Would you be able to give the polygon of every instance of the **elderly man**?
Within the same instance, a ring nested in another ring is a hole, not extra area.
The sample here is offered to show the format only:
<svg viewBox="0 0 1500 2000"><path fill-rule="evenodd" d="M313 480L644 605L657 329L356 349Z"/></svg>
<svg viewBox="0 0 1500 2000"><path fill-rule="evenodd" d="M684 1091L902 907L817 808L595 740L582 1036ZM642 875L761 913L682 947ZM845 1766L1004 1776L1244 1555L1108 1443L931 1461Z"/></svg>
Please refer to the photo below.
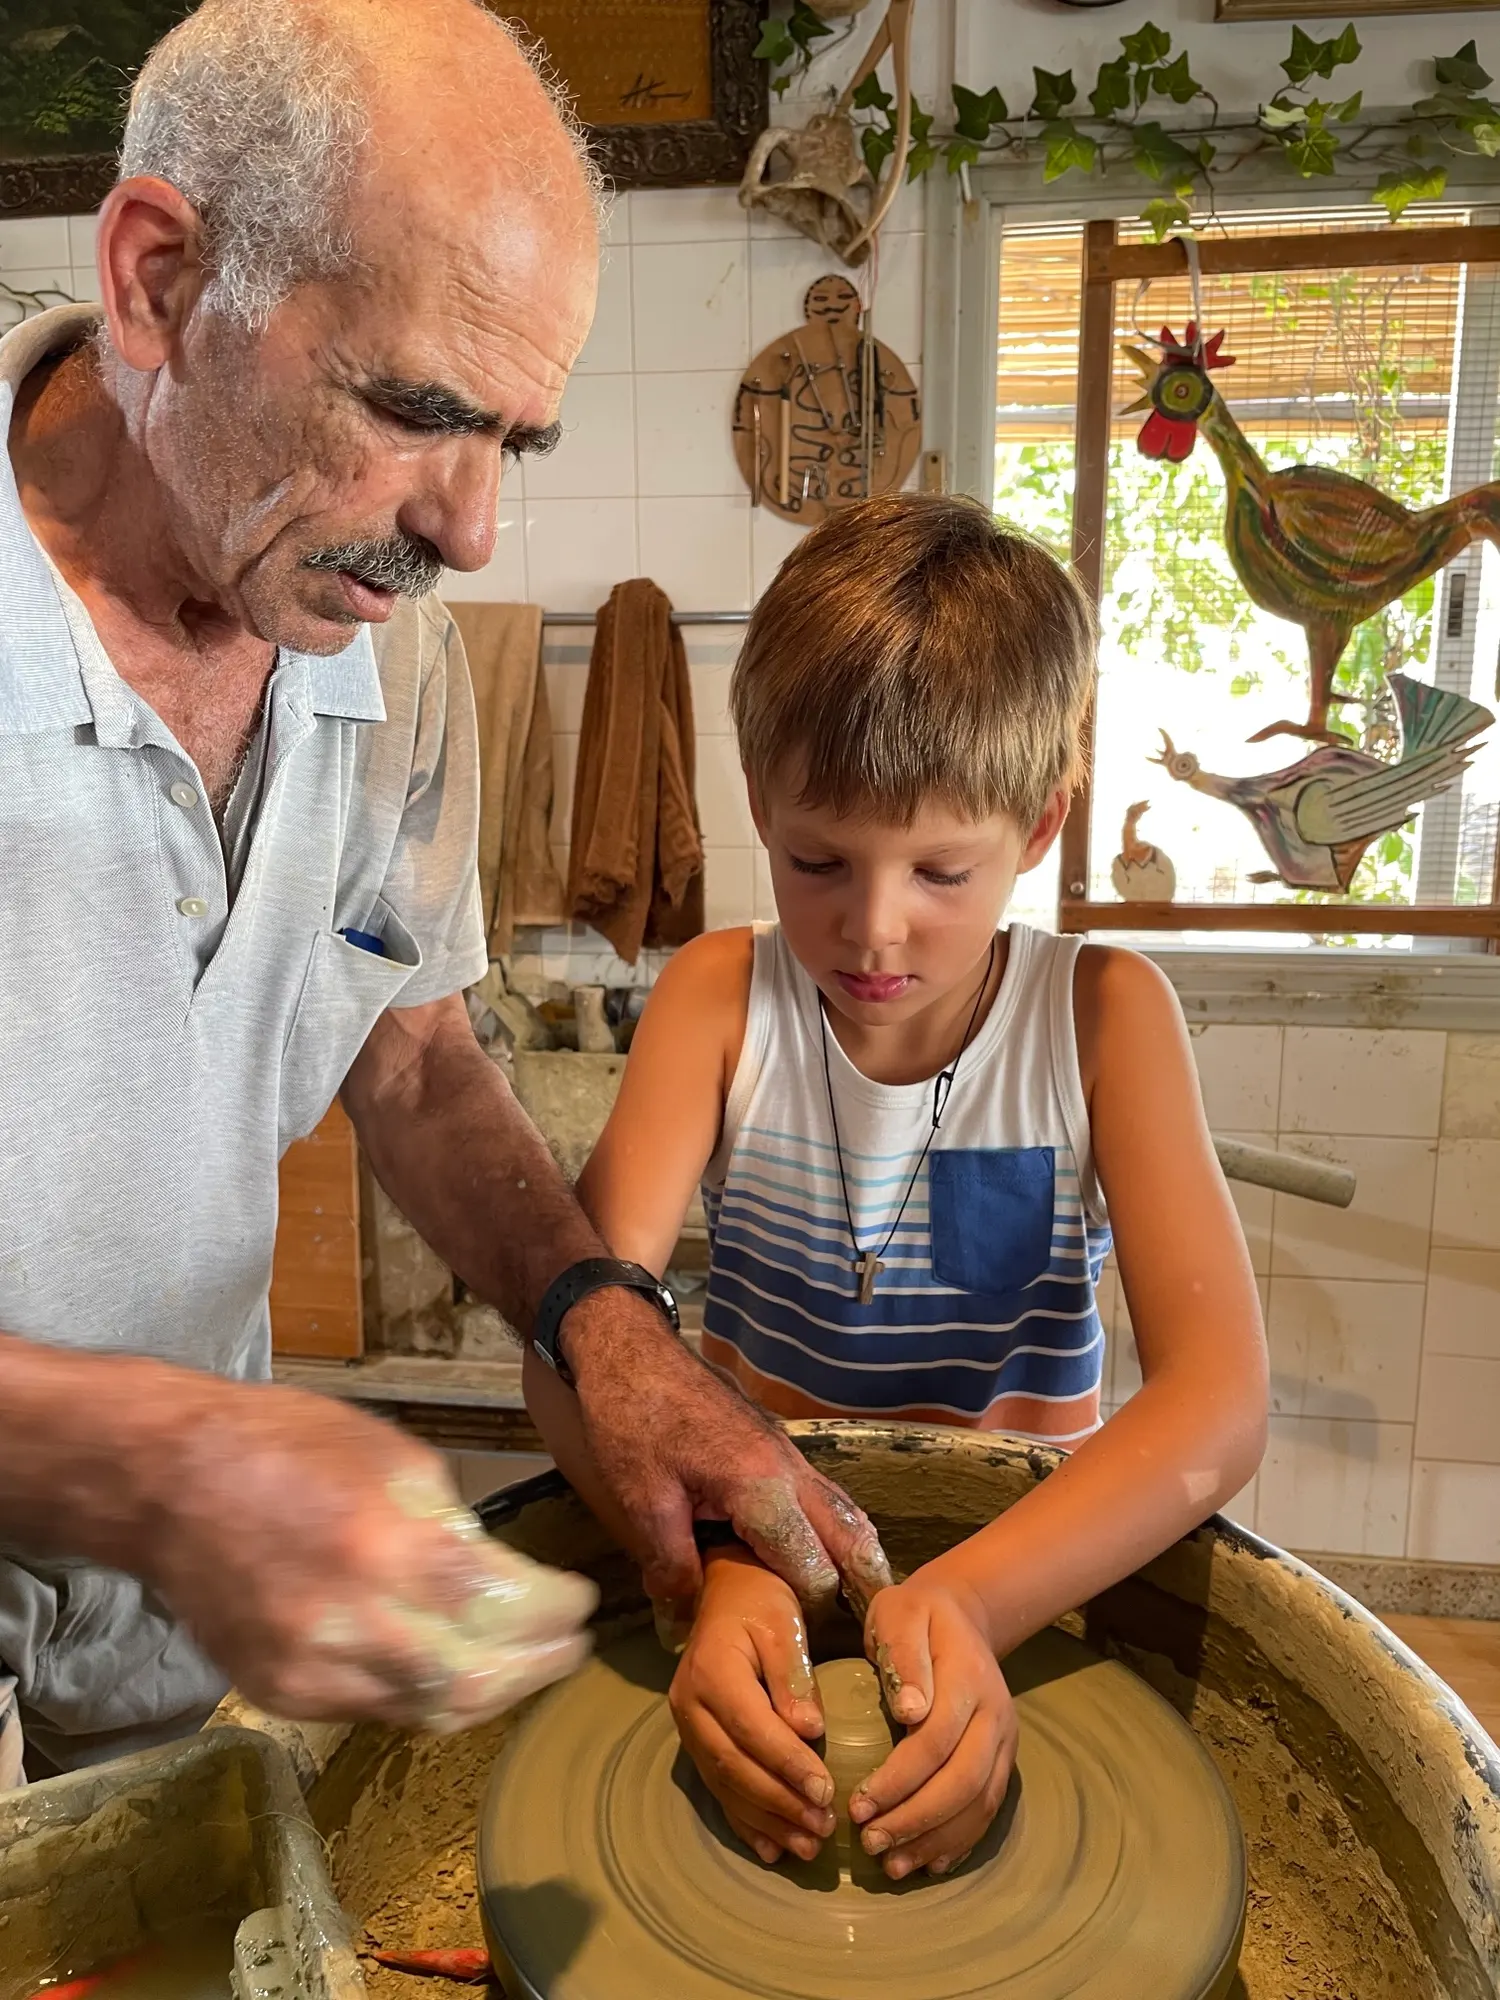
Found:
<svg viewBox="0 0 1500 2000"><path fill-rule="evenodd" d="M579 1396L591 1443L655 1595L683 1599L697 1588L694 1517L727 1518L811 1598L879 1560L863 1517L679 1344L648 1274L612 1264L468 1026L461 990L486 964L475 883L477 756L467 668L433 584L490 558L505 459L544 446L592 314L597 260L595 189L578 137L509 33L472 0L210 0L153 52L133 96L120 175L98 224L101 313L63 308L0 342L0 386L10 449L0 474L0 1785L19 1781L22 1730L31 1771L68 1767L195 1726L232 1679L283 1715L474 1721L573 1663L588 1593L544 1572L512 1575L453 1511L439 1461L399 1433L321 1399L265 1386L277 1159L340 1091L382 1184L456 1270L523 1328Z"/></svg>

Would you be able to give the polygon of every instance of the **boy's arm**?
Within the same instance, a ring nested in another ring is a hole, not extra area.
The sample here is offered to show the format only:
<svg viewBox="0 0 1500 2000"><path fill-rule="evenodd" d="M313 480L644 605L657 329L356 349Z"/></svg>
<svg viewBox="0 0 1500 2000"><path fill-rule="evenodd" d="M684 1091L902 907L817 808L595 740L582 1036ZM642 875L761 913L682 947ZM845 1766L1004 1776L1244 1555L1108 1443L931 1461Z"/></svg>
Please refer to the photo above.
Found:
<svg viewBox="0 0 1500 2000"><path fill-rule="evenodd" d="M1258 1296L1236 1215L1207 1131L1186 1030L1170 984L1148 960L1094 947L1079 959L1077 1015L1096 1166L1106 1194L1143 1371L1143 1388L1056 1470L1005 1514L873 1602L866 1645L902 1677L908 1701L928 1713L869 1782L853 1816L899 1850L902 1871L962 1853L990 1816L997 1764L989 1736L973 1739L973 1684L984 1663L968 1634L1000 1658L1057 1617L1128 1574L1206 1518L1250 1479L1265 1447L1267 1363Z"/></svg>

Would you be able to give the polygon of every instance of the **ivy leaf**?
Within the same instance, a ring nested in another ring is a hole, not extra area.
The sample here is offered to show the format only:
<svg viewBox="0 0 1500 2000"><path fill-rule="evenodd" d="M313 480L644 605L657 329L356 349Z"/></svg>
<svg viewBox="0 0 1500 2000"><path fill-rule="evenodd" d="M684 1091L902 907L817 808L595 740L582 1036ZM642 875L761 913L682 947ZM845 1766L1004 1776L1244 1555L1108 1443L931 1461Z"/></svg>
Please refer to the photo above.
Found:
<svg viewBox="0 0 1500 2000"><path fill-rule="evenodd" d="M1282 97L1278 97L1260 106L1258 117L1263 130L1274 133L1289 130L1306 122L1307 113L1305 107L1289 103Z"/></svg>
<svg viewBox="0 0 1500 2000"><path fill-rule="evenodd" d="M1171 35L1148 21L1135 33L1122 36L1121 43L1127 61L1140 66L1154 65L1165 60L1171 49Z"/></svg>
<svg viewBox="0 0 1500 2000"><path fill-rule="evenodd" d="M1131 100L1130 67L1128 58L1123 57L1101 64L1094 89L1089 96L1096 117L1106 119L1129 108Z"/></svg>
<svg viewBox="0 0 1500 2000"><path fill-rule="evenodd" d="M1035 95L1030 115L1045 121L1053 121L1063 118L1067 107L1075 101L1077 92L1071 72L1053 73L1034 67Z"/></svg>
<svg viewBox="0 0 1500 2000"><path fill-rule="evenodd" d="M1209 168L1216 156L1217 148L1205 135L1198 139L1196 150L1199 162L1205 170Z"/></svg>
<svg viewBox="0 0 1500 2000"><path fill-rule="evenodd" d="M979 142L971 138L955 137L948 142L944 150L948 173L956 177L965 166L972 167L978 164L981 150Z"/></svg>
<svg viewBox="0 0 1500 2000"><path fill-rule="evenodd" d="M936 162L939 156L938 146L929 139L913 140L908 152L906 168L906 179L908 183L914 182L927 173Z"/></svg>
<svg viewBox="0 0 1500 2000"><path fill-rule="evenodd" d="M1310 125L1302 135L1286 144L1285 149L1287 160L1302 177L1332 174L1335 170L1338 142L1334 134L1319 122Z"/></svg>
<svg viewBox="0 0 1500 2000"><path fill-rule="evenodd" d="M1500 154L1500 124L1493 115L1485 115L1460 121L1462 128L1473 141L1479 152L1488 158Z"/></svg>
<svg viewBox="0 0 1500 2000"><path fill-rule="evenodd" d="M778 18L766 18L759 40L753 52L754 58L779 66L792 62L796 55L796 47L786 21Z"/></svg>
<svg viewBox="0 0 1500 2000"><path fill-rule="evenodd" d="M1141 173L1154 180L1163 181L1174 175L1191 174L1198 165L1197 157L1159 123L1152 122L1136 127L1132 134L1132 163Z"/></svg>
<svg viewBox="0 0 1500 2000"><path fill-rule="evenodd" d="M1397 220L1414 201L1439 199L1445 191L1447 183L1446 169L1441 166L1425 167L1415 164L1381 174L1371 199L1385 207L1392 221Z"/></svg>
<svg viewBox="0 0 1500 2000"><path fill-rule="evenodd" d="M988 139L991 127L1008 119L1008 111L1005 101L998 88L994 87L981 94L956 83L951 89L956 111L955 129L958 137L982 143Z"/></svg>
<svg viewBox="0 0 1500 2000"><path fill-rule="evenodd" d="M1171 234L1190 228L1191 214L1188 204L1179 197L1157 197L1146 203L1141 212L1141 218L1151 229L1153 242L1161 243Z"/></svg>
<svg viewBox="0 0 1500 2000"><path fill-rule="evenodd" d="M795 0L787 26L791 38L805 55L809 52L811 43L818 39L833 34L833 28L824 20L803 0Z"/></svg>
<svg viewBox="0 0 1500 2000"><path fill-rule="evenodd" d="M1044 181L1051 182L1071 170L1090 171L1095 165L1099 152L1098 143L1069 120L1053 120L1044 127L1043 136L1046 142L1046 152L1043 169Z"/></svg>
<svg viewBox="0 0 1500 2000"><path fill-rule="evenodd" d="M1132 85L1134 100L1137 107L1143 105L1149 96L1155 73L1154 68L1139 68L1135 73Z"/></svg>
<svg viewBox="0 0 1500 2000"><path fill-rule="evenodd" d="M1153 88L1157 95L1164 96L1179 104L1186 104L1199 94L1201 87L1190 72L1188 55L1185 50L1172 62L1157 69L1153 78Z"/></svg>
<svg viewBox="0 0 1500 2000"><path fill-rule="evenodd" d="M895 100L882 86L876 74L872 72L861 83L854 92L851 102L854 108L879 110L889 116L895 109Z"/></svg>
<svg viewBox="0 0 1500 2000"><path fill-rule="evenodd" d="M865 162L873 179L879 181L884 164L894 150L895 134L892 127L865 126L860 133L861 148Z"/></svg>
<svg viewBox="0 0 1500 2000"><path fill-rule="evenodd" d="M1436 59L1434 67L1437 84L1465 93L1484 91L1493 80L1477 61L1476 41L1470 40L1454 56Z"/></svg>
<svg viewBox="0 0 1500 2000"><path fill-rule="evenodd" d="M1348 98L1332 107L1335 118L1342 123L1350 123L1358 114L1362 104L1362 92L1355 92Z"/></svg>
<svg viewBox="0 0 1500 2000"><path fill-rule="evenodd" d="M1331 77L1334 69L1355 60L1361 52L1359 42L1351 23L1335 38L1319 42L1314 40L1299 26L1293 26L1290 55L1280 64L1292 85L1304 83L1312 76Z"/></svg>

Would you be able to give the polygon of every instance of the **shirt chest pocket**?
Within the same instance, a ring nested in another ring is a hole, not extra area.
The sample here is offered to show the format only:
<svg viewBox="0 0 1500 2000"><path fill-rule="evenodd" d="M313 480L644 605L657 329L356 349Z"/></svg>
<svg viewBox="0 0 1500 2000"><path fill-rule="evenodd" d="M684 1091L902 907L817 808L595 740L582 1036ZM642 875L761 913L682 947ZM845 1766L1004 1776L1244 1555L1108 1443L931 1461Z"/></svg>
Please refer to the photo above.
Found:
<svg viewBox="0 0 1500 2000"><path fill-rule="evenodd" d="M313 1129L327 1110L376 1021L394 1003L423 962L420 948L403 922L383 901L379 901L364 931L383 943L383 953L364 948L332 931L321 931L315 938L303 985L283 1048L278 1128L281 1150Z"/></svg>
<svg viewBox="0 0 1500 2000"><path fill-rule="evenodd" d="M1051 1266L1055 1203L1055 1150L1049 1147L1001 1149L957 1149L935 1152L928 1160L932 1270L938 1282L984 1297L1004 1297L1022 1291L1042 1277Z"/></svg>

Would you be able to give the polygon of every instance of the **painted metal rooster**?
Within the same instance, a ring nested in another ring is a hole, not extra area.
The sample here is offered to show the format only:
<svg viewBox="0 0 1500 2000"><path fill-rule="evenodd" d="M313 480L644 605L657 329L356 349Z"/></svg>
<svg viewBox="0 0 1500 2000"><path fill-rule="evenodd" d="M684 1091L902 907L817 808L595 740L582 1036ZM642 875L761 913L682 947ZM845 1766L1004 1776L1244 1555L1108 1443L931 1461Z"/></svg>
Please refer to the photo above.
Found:
<svg viewBox="0 0 1500 2000"><path fill-rule="evenodd" d="M1219 459L1227 479L1225 545L1245 591L1258 606L1305 629L1310 659L1310 704L1306 722L1278 721L1257 732L1252 741L1288 734L1338 747L1348 739L1328 726L1329 706L1351 697L1334 690L1337 666L1354 628L1453 561L1476 537L1500 542L1500 482L1480 487L1424 510L1411 511L1370 484L1333 469L1304 465L1272 472L1249 443L1209 376L1233 363L1222 351L1223 332L1203 341L1191 322L1180 341L1163 326L1160 360L1129 344L1124 349L1141 374L1146 393L1130 410L1151 410L1137 440L1142 454L1179 463L1191 453L1200 429Z"/></svg>
<svg viewBox="0 0 1500 2000"><path fill-rule="evenodd" d="M1197 791L1237 807L1250 820L1275 867L1250 877L1259 882L1279 879L1296 888L1346 891L1368 846L1375 838L1408 822L1420 802L1450 787L1471 763L1479 733L1495 720L1490 711L1462 696L1392 673L1387 677L1398 707L1402 742L1400 759L1388 762L1345 743L1317 748L1288 768L1238 779L1204 771L1196 755L1178 751L1164 729L1162 754L1151 760Z"/></svg>

